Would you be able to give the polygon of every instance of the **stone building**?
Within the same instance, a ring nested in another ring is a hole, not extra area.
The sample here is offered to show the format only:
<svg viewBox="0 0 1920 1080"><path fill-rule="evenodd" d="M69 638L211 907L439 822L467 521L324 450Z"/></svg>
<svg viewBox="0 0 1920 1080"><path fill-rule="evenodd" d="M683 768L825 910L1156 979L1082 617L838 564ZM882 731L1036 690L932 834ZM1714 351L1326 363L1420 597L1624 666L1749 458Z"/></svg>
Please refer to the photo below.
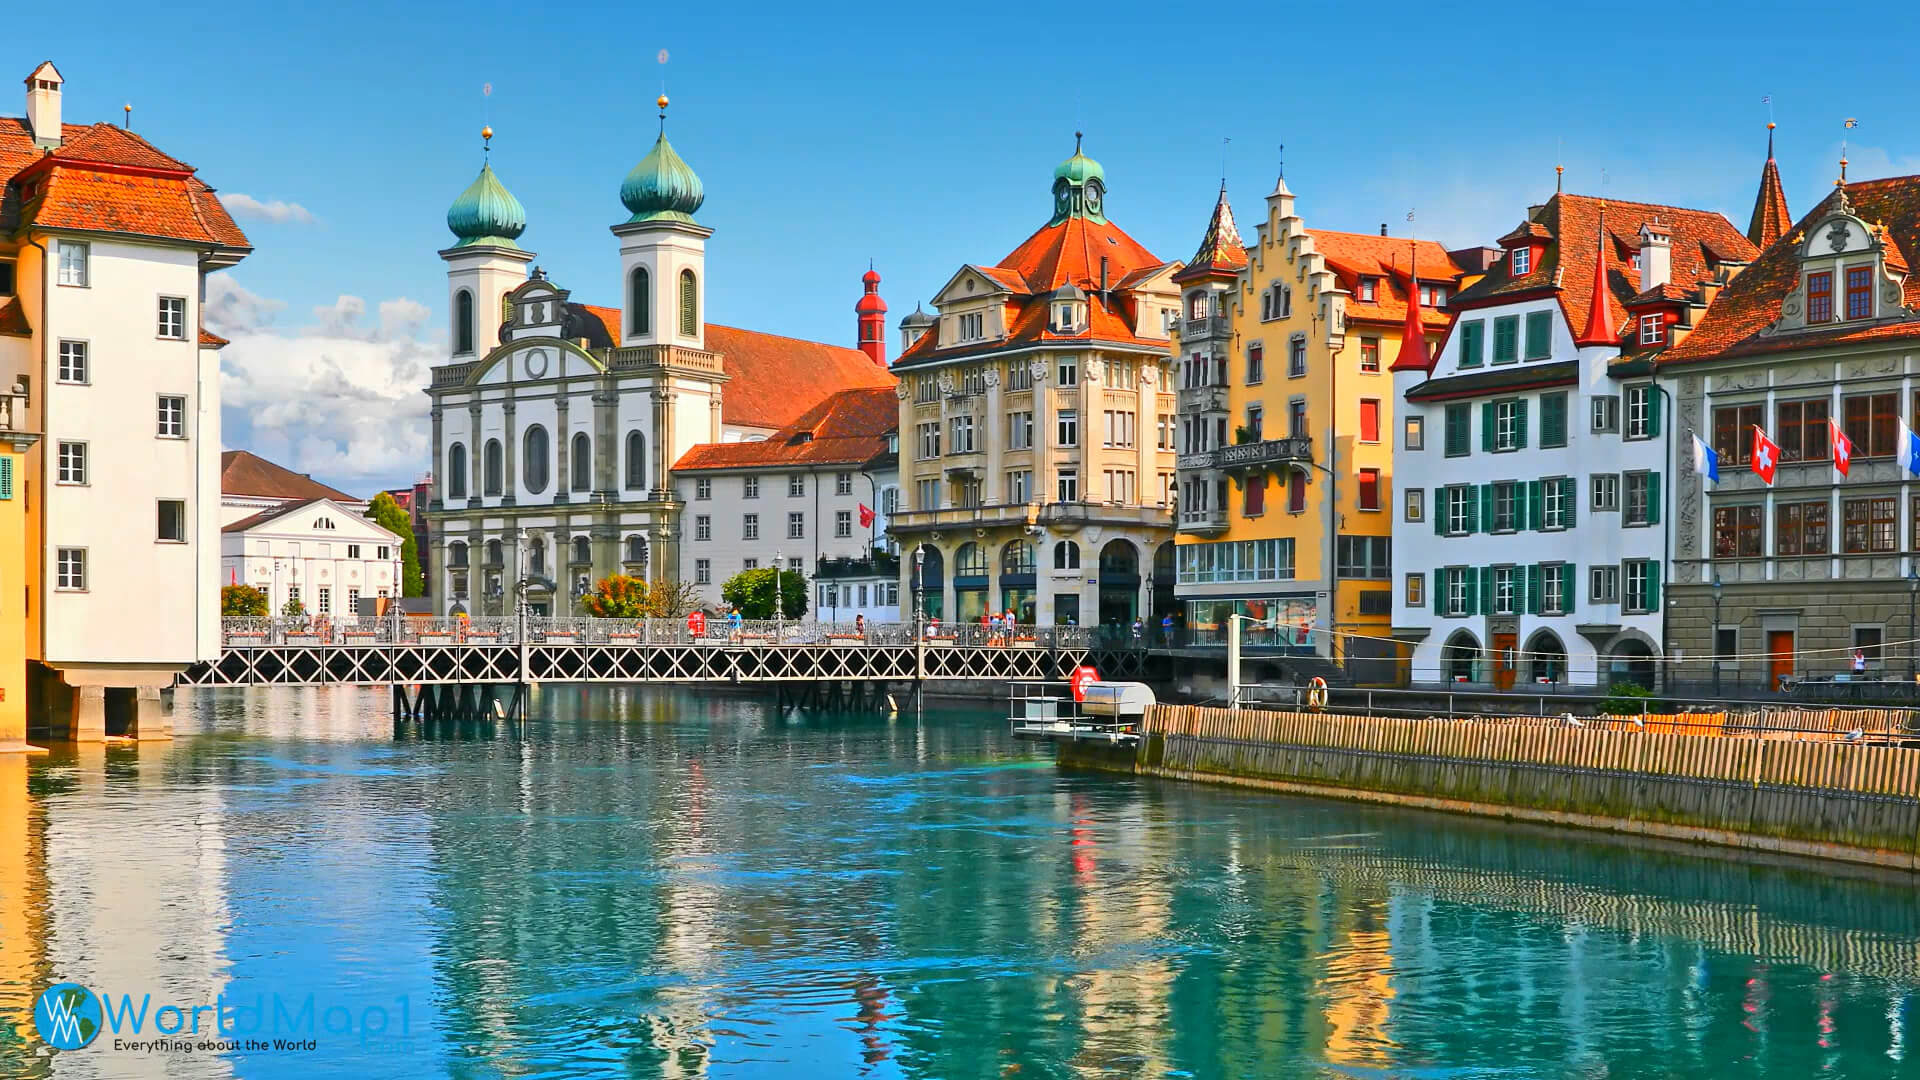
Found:
<svg viewBox="0 0 1920 1080"><path fill-rule="evenodd" d="M524 579L533 611L567 615L589 583L615 573L672 581L682 564L682 503L669 468L696 444L763 440L840 389L892 386L892 377L865 352L709 323L705 301L707 228L693 218L704 202L704 187L666 138L663 132L618 190L627 218L612 227L619 261L619 308L582 305L538 268L526 273L534 255L516 243L527 226L524 210L487 165L447 212L457 243L439 253L448 265L452 355L432 372L433 499L428 510L435 609L488 614L512 612L514 584Z"/></svg>
<svg viewBox="0 0 1920 1080"><path fill-rule="evenodd" d="M1913 613L1920 582L1920 480L1903 461L1902 428L1920 425L1920 282L1911 267L1920 256L1920 175L1846 183L1842 181L1726 288L1699 326L1660 357L1659 372L1677 396L1680 426L1714 445L1720 482L1689 474L1676 486L1674 576L1670 611L1670 647L1690 658L1682 677L1705 685L1718 663L1723 681L1777 687L1780 678L1848 672L1857 649L1870 673L1906 679L1912 668ZM1780 447L1770 485L1753 468L1756 427ZM1835 459L1835 425L1844 436L1845 469ZM1786 219L1784 200L1767 217Z"/></svg>
<svg viewBox="0 0 1920 1080"><path fill-rule="evenodd" d="M961 266L933 300L937 317L916 311L901 321L904 348L897 361L902 505L891 527L902 549L901 591L912 595L917 562L923 613L948 620L976 621L987 610L1013 610L1021 623L1124 625L1171 609L1175 409L1167 372L1168 327L1179 312L1179 290L1171 278L1181 265L1161 261L1106 217L1104 170L1077 148L1054 172L1052 218L996 264Z"/></svg>

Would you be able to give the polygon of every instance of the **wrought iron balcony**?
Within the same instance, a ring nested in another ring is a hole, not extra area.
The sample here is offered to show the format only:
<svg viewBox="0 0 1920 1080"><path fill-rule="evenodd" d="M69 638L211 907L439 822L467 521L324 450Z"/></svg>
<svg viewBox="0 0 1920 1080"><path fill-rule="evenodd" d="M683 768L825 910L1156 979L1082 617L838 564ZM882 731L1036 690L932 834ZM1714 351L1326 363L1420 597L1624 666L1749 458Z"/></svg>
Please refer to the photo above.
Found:
<svg viewBox="0 0 1920 1080"><path fill-rule="evenodd" d="M1289 436L1283 438L1236 444L1213 451L1216 466L1229 471L1261 469L1284 464L1311 463L1313 459L1312 436Z"/></svg>
<svg viewBox="0 0 1920 1080"><path fill-rule="evenodd" d="M1218 451L1202 451L1193 453L1181 455L1176 458L1176 469L1181 472L1201 471L1216 468L1218 464Z"/></svg>

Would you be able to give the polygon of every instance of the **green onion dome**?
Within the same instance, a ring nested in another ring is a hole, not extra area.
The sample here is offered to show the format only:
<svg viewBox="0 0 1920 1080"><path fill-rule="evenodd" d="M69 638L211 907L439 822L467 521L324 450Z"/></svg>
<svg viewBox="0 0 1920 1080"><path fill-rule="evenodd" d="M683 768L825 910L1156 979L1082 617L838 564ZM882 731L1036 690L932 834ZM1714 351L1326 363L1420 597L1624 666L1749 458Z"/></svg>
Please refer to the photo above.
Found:
<svg viewBox="0 0 1920 1080"><path fill-rule="evenodd" d="M625 178L620 193L622 203L632 214L630 222L666 220L693 223L692 215L704 203L704 189L697 175L678 155L662 131L651 150Z"/></svg>
<svg viewBox="0 0 1920 1080"><path fill-rule="evenodd" d="M447 226L460 241L454 246L490 245L516 247L515 241L526 228L525 211L520 203L501 183L488 164L484 164L480 174L453 203L447 213Z"/></svg>
<svg viewBox="0 0 1920 1080"><path fill-rule="evenodd" d="M1076 144L1075 153L1056 168L1054 174L1055 180L1065 180L1076 186L1084 185L1088 180L1098 178L1104 186L1105 181L1103 167L1094 159L1085 155Z"/></svg>

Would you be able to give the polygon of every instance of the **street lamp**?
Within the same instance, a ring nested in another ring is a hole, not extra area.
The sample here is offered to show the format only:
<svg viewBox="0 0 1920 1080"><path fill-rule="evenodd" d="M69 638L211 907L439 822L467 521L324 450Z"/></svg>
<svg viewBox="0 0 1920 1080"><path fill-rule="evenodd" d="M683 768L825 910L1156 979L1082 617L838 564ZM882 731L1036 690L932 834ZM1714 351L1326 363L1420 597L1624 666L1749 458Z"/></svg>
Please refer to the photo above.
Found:
<svg viewBox="0 0 1920 1080"><path fill-rule="evenodd" d="M773 601L776 629L775 644L781 644L783 636L783 591L784 557L782 552L777 552L774 562Z"/></svg>
<svg viewBox="0 0 1920 1080"><path fill-rule="evenodd" d="M913 571L911 583L911 596L913 607L913 616L912 623L914 633L917 639L921 634L920 625L923 613L921 597L924 546L916 546L913 553Z"/></svg>
<svg viewBox="0 0 1920 1080"><path fill-rule="evenodd" d="M1720 619L1723 587L1721 578L1716 570L1712 582L1712 590L1714 610L1712 642L1714 651L1712 676L1714 697L1718 699L1721 694L1721 658L1719 654L1719 641Z"/></svg>

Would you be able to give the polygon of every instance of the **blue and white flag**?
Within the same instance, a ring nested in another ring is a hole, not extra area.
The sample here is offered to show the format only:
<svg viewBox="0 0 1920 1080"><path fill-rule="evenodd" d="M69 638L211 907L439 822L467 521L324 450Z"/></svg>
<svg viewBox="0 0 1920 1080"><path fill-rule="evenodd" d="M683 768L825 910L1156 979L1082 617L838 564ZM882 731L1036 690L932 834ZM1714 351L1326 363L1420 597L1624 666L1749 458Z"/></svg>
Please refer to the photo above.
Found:
<svg viewBox="0 0 1920 1080"><path fill-rule="evenodd" d="M1896 417L1898 428L1896 447L1897 458L1902 468L1914 476L1920 476L1920 435L1912 431L1903 418Z"/></svg>
<svg viewBox="0 0 1920 1080"><path fill-rule="evenodd" d="M1717 484L1718 480L1718 454L1695 433L1692 437L1693 444L1694 472L1705 475L1710 481Z"/></svg>

